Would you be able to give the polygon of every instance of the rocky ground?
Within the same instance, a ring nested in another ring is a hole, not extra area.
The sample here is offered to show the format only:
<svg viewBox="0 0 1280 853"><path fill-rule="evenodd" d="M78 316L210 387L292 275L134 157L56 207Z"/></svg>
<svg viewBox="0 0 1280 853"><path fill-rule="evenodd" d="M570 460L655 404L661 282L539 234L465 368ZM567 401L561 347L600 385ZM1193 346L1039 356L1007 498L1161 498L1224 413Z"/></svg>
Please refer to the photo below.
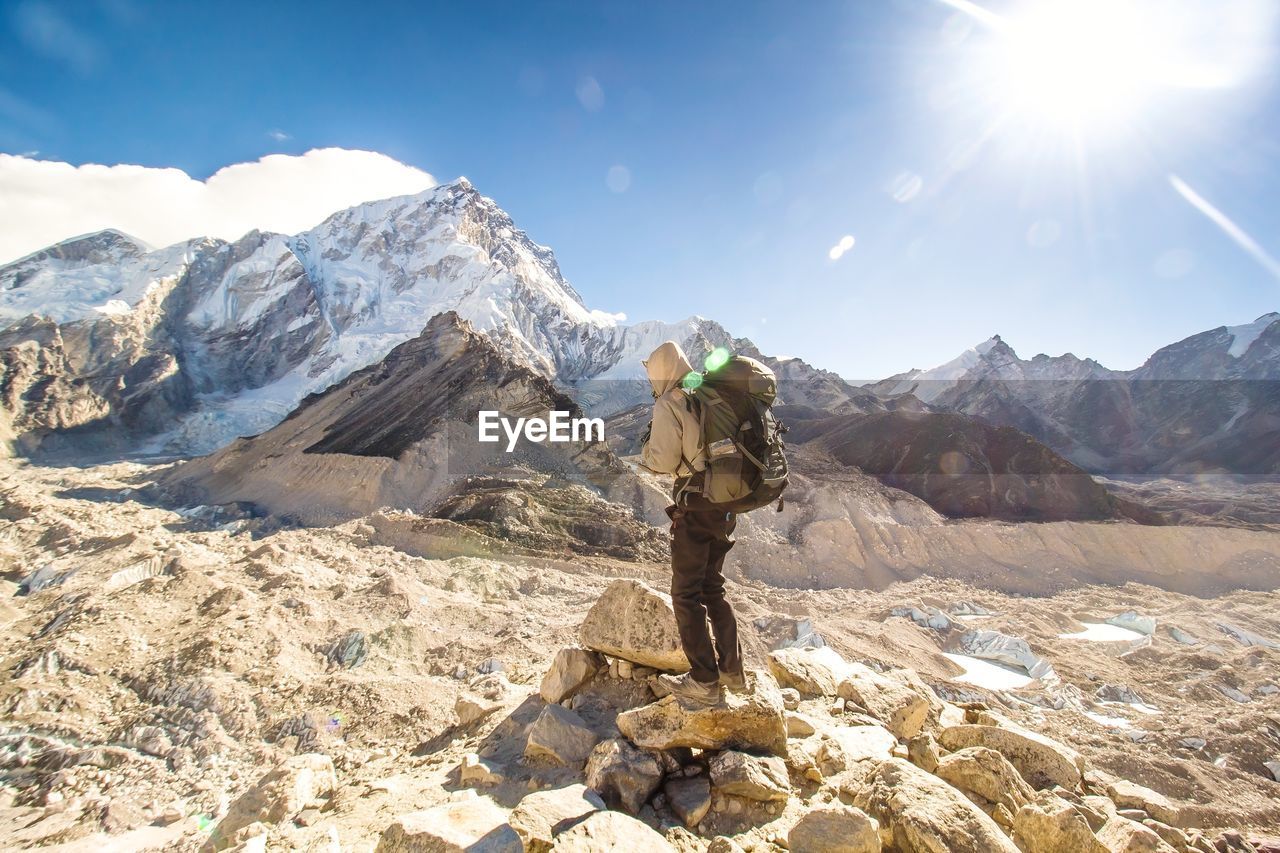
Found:
<svg viewBox="0 0 1280 853"><path fill-rule="evenodd" d="M439 826L480 834L497 849L599 849L622 843L642 849L734 849L821 849L824 837L893 849L1129 850L1232 849L1280 831L1280 624L1274 591L1233 591L1202 598L1142 584L1053 583L1029 595L1025 585L886 575L865 588L804 589L799 573L777 586L759 564L772 527L760 524L742 540L758 549L730 583L755 675L749 695L729 698L720 720L692 719L671 698L657 704L648 668L670 666L671 641L660 605L629 645L579 629L614 580L632 578L662 589L661 538L633 520L609 520L580 487L551 483L504 492L475 481L449 496L446 518L383 510L333 527L295 528L236 509L167 505L145 487L160 471L140 464L56 469L7 462L0 483L0 593L0 835L6 846L109 850L217 848L331 850L428 849ZM1016 526L965 522L965 538L1025 536ZM818 519L797 559L821 557L814 532ZM540 507L552 507L557 523L539 527ZM1116 537L1138 526L1098 525ZM634 779L656 779L653 790L635 790ZM603 651L561 652L586 643Z"/></svg>

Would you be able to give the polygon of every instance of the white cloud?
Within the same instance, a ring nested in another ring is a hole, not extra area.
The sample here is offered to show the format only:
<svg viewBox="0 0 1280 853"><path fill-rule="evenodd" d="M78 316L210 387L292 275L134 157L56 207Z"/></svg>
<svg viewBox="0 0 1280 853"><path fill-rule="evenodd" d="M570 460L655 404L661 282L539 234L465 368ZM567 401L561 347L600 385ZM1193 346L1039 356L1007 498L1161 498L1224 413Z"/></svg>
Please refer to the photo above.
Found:
<svg viewBox="0 0 1280 853"><path fill-rule="evenodd" d="M123 165L74 165L0 153L0 264L73 236L113 227L160 248L199 235L233 240L254 229L292 234L312 227L334 212L367 201L420 192L438 183L430 174L375 152L332 148L311 150L301 155L268 155L257 161L226 166L203 182L178 169Z"/></svg>
<svg viewBox="0 0 1280 853"><path fill-rule="evenodd" d="M270 138L278 142L282 142L292 139L292 136L286 132L277 128L268 131L266 135Z"/></svg>

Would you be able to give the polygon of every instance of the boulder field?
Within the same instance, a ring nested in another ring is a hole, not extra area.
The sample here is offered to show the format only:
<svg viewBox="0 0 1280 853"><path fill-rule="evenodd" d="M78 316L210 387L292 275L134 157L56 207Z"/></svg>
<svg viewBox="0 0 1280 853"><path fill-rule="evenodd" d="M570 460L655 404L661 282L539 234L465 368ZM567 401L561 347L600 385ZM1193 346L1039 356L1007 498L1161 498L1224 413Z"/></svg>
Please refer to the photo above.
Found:
<svg viewBox="0 0 1280 853"><path fill-rule="evenodd" d="M750 671L745 692L724 692L720 704L694 708L666 693L656 675L683 668L669 598L638 580L614 580L587 615L575 645L555 653L537 691L518 703L495 687L502 674L488 676L481 697L461 696L459 712L490 731L453 772L451 802L398 816L381 832L378 853L397 851L741 851L790 850L796 853L1018 853L1176 853L1259 850L1238 833L1207 834L1189 825L1189 810L1157 792L1094 769L1072 747L1015 724L982 704L944 702L910 669L885 669L844 658L830 648L778 648L769 653L769 671ZM238 813L237 826L274 811L258 801ZM311 766L303 761L293 771L275 771L267 790Z"/></svg>

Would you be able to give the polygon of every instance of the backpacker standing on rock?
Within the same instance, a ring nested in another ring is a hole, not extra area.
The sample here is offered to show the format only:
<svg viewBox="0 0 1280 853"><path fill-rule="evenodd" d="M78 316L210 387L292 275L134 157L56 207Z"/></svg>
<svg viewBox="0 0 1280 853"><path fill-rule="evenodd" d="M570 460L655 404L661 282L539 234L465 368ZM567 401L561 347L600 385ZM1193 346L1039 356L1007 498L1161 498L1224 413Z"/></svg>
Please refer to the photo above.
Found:
<svg viewBox="0 0 1280 853"><path fill-rule="evenodd" d="M705 373L695 372L678 344L667 340L644 362L655 400L650 426L643 439L642 464L654 472L676 475L672 504L666 511L671 520L672 574L671 593L682 647L692 666L689 674L660 678L675 695L705 706L719 702L721 685L740 692L747 688L735 615L725 596L724 560L732 546L737 514L777 501L781 512L781 494L786 485L787 468L780 434L786 429L775 421L770 408L776 396L776 380L769 368L755 360L716 349L707 357Z"/></svg>

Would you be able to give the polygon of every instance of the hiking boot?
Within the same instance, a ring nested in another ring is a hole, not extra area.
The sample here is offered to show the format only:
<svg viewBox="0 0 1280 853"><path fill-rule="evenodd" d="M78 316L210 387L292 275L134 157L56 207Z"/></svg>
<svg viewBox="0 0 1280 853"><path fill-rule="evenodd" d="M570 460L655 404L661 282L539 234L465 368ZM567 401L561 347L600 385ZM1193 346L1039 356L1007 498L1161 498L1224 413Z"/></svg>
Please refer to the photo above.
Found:
<svg viewBox="0 0 1280 853"><path fill-rule="evenodd" d="M660 675L658 679L672 694L699 706L707 707L717 704L720 700L720 687L718 682L707 684L695 680L688 672L680 676Z"/></svg>
<svg viewBox="0 0 1280 853"><path fill-rule="evenodd" d="M733 672L727 672L721 671L719 674L719 684L729 690L739 693L744 693L747 689L747 680L743 671Z"/></svg>

